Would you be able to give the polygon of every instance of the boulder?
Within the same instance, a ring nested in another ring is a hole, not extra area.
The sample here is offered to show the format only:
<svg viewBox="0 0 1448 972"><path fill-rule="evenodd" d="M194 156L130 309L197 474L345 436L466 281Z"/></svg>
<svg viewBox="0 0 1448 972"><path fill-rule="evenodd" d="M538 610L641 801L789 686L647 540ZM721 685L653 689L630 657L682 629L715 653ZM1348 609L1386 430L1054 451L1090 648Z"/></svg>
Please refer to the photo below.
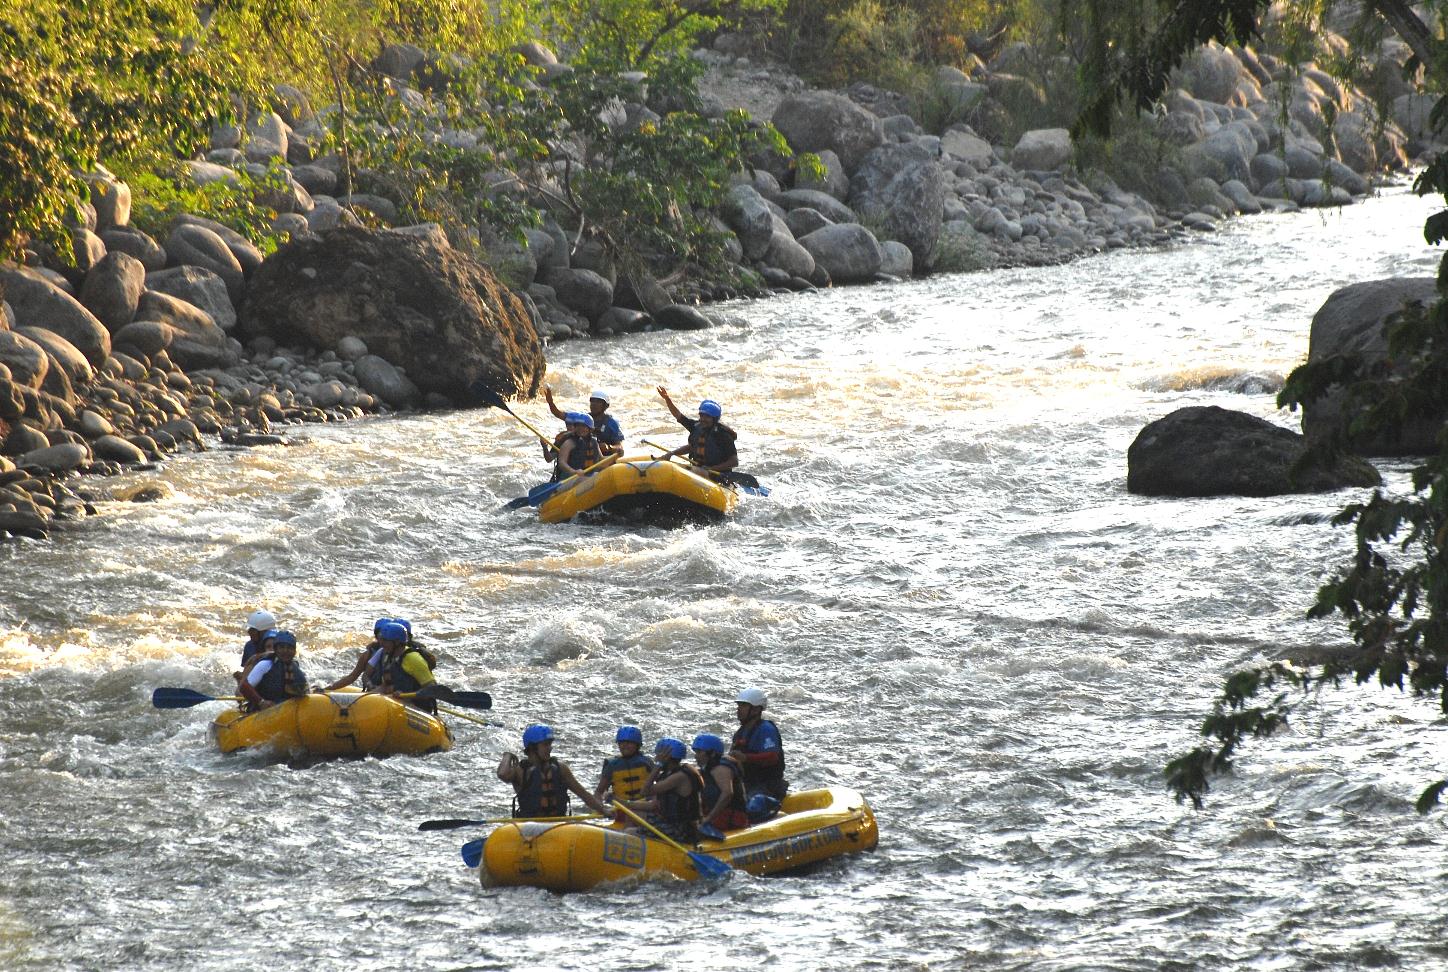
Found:
<svg viewBox="0 0 1448 972"><path fill-rule="evenodd" d="M7 367L10 373L10 381L39 390L49 368L49 359L43 347L17 331L0 331L0 365Z"/></svg>
<svg viewBox="0 0 1448 972"><path fill-rule="evenodd" d="M221 237L206 227L185 223L177 223L173 227L165 245L168 256L168 267L197 266L215 273L223 280L233 301L239 300L243 292L245 281L241 265Z"/></svg>
<svg viewBox="0 0 1448 972"><path fill-rule="evenodd" d="M176 331L169 325L160 321L138 320L131 323L116 333L114 341L118 348L137 353L148 358L170 347L176 336Z"/></svg>
<svg viewBox="0 0 1448 972"><path fill-rule="evenodd" d="M147 234L132 227L122 227L107 230L101 233L101 238L109 253L121 252L130 255L141 263L144 269L148 272L162 269L166 263L166 254L163 248Z"/></svg>
<svg viewBox="0 0 1448 972"><path fill-rule="evenodd" d="M994 151L990 143L978 136L969 126L958 124L951 127L940 136L942 153L955 159L969 163L977 169L987 169L994 160Z"/></svg>
<svg viewBox="0 0 1448 972"><path fill-rule="evenodd" d="M11 305L21 325L45 328L62 336L81 352L93 367L99 367L110 354L110 334L102 323L75 298L56 287L46 279L26 268L0 267L0 288Z"/></svg>
<svg viewBox="0 0 1448 972"><path fill-rule="evenodd" d="M16 460L17 467L42 470L53 473L62 473L72 471L90 460L90 452L86 445L72 442L66 442L33 450L20 455Z"/></svg>
<svg viewBox="0 0 1448 972"><path fill-rule="evenodd" d="M677 304L669 304L654 312L654 320L661 327L674 330L700 330L714 326L714 321L695 307Z"/></svg>
<svg viewBox="0 0 1448 972"><path fill-rule="evenodd" d="M96 232L101 233L114 228L124 227L128 224L131 210L131 193L127 184L118 180L107 172L89 174L85 177L90 187L90 201L96 212Z"/></svg>
<svg viewBox="0 0 1448 972"><path fill-rule="evenodd" d="M938 162L917 146L902 144L882 147L871 153L852 178L850 202L854 210L872 224L881 235L905 244L911 251L915 267L924 270L930 267L941 229L946 191L946 175Z"/></svg>
<svg viewBox="0 0 1448 972"><path fill-rule="evenodd" d="M409 408L416 404L420 396L418 387L387 360L375 355L367 354L355 361L355 371L359 385L365 390L395 408Z"/></svg>
<svg viewBox="0 0 1448 972"><path fill-rule="evenodd" d="M1436 297L1435 279L1431 277L1383 279L1352 284L1334 291L1312 319L1307 362L1316 363L1341 355L1367 366L1386 366L1390 374L1398 369L1388 354L1387 331L1406 308L1430 305ZM1444 415L1411 418L1399 428L1350 441L1353 448L1366 455L1383 456L1426 455L1437 452L1436 437L1443 427ZM1304 433L1312 440L1332 435L1340 429L1343 419L1343 394L1336 390L1303 403L1302 425Z"/></svg>
<svg viewBox="0 0 1448 972"><path fill-rule="evenodd" d="M159 292L149 290L144 293L138 306L137 318L141 320L158 321L168 324L181 336L216 346L225 346L226 335L207 312L184 300Z"/></svg>
<svg viewBox="0 0 1448 972"><path fill-rule="evenodd" d="M774 230L772 212L768 204L755 188L749 185L735 185L726 194L721 204L721 213L724 219L737 235L745 256L749 260L759 260L768 248Z"/></svg>
<svg viewBox="0 0 1448 972"><path fill-rule="evenodd" d="M772 117L772 122L796 152L815 152L829 150L835 153L847 172L853 172L871 150L884 143L883 131L879 118L842 95L828 92L808 91L787 95L779 104Z"/></svg>
<svg viewBox="0 0 1448 972"><path fill-rule="evenodd" d="M898 241L883 241L879 243L881 255L880 273L904 279L913 276L913 256L908 247Z"/></svg>
<svg viewBox="0 0 1448 972"><path fill-rule="evenodd" d="M48 447L51 443L44 433L24 422L18 422L13 425L0 448L6 455L17 456Z"/></svg>
<svg viewBox="0 0 1448 972"><path fill-rule="evenodd" d="M806 235L829 225L835 225L830 220L812 208L800 208L789 211L784 218L787 226L797 240Z"/></svg>
<svg viewBox="0 0 1448 972"><path fill-rule="evenodd" d="M172 297L205 312L214 323L224 331L230 331L236 326L237 316L225 283L217 274L198 266L181 266L145 275L144 284L147 291Z"/></svg>
<svg viewBox="0 0 1448 972"><path fill-rule="evenodd" d="M373 354L402 366L422 392L437 392L458 403L475 400L470 388L478 379L505 394L528 396L536 392L544 371L542 348L524 304L486 268L462 252L427 238L341 227L323 237L293 241L275 252L252 278L238 329L244 337L270 336L282 344L331 349L348 335L361 339Z"/></svg>
<svg viewBox="0 0 1448 972"><path fill-rule="evenodd" d="M833 150L823 149L816 153L819 159L823 172L818 178L797 173L793 188L803 190L814 190L826 193L835 198L842 200L847 197L849 189L849 178L839 157Z"/></svg>
<svg viewBox="0 0 1448 972"><path fill-rule="evenodd" d="M1011 154L1011 166L1020 171L1054 171L1065 165L1072 158L1073 148L1069 131L1063 128L1030 130L1022 134Z"/></svg>
<svg viewBox="0 0 1448 972"><path fill-rule="evenodd" d="M1328 491L1348 487L1372 487L1382 482L1372 465L1358 457L1344 455L1334 459L1304 459L1308 444L1306 437L1258 417L1213 406L1193 406L1179 409L1145 426L1128 449L1127 491L1143 495L1191 497L1230 495L1261 496Z"/></svg>
<svg viewBox="0 0 1448 972"><path fill-rule="evenodd" d="M188 160L181 163L192 183L199 187L203 187L219 182L224 182L236 187L240 187L241 183L240 177L236 171L229 167L218 163L195 160Z"/></svg>
<svg viewBox="0 0 1448 972"><path fill-rule="evenodd" d="M846 205L828 193L806 189L795 189L780 193L774 201L785 210L801 208L811 208L828 218L832 223L852 223L856 221L856 214Z"/></svg>
<svg viewBox="0 0 1448 972"><path fill-rule="evenodd" d="M554 289L558 301L565 307L582 315L591 323L612 305L613 287L607 279L595 271L584 269L545 267L538 273L539 282Z"/></svg>
<svg viewBox="0 0 1448 972"><path fill-rule="evenodd" d="M652 316L645 312L629 308L615 306L610 308L595 322L594 329L598 333L606 332L617 334L631 333L644 330L653 320Z"/></svg>
<svg viewBox="0 0 1448 972"><path fill-rule="evenodd" d="M44 349L50 360L50 369L61 368L72 383L89 383L94 377L94 369L82 353L60 335L43 328L22 326L14 333L29 339Z"/></svg>
<svg viewBox="0 0 1448 972"><path fill-rule="evenodd" d="M79 300L112 334L133 320L141 294L145 288L145 268L139 260L125 252L113 252L107 254L87 276L80 289Z"/></svg>
<svg viewBox="0 0 1448 972"><path fill-rule="evenodd" d="M883 258L878 242L868 229L856 223L843 223L821 228L801 238L798 243L811 254L817 264L825 269L834 283L858 283L872 281L880 270Z"/></svg>
<svg viewBox="0 0 1448 972"><path fill-rule="evenodd" d="M331 195L337 186L337 175L330 170L324 167L312 164L293 166L291 173L293 180L311 195Z"/></svg>
<svg viewBox="0 0 1448 972"><path fill-rule="evenodd" d="M770 242L759 261L765 265L779 268L791 276L807 279L815 272L815 262L809 252L796 241L788 226L782 218L771 211L770 215L772 227Z"/></svg>
<svg viewBox="0 0 1448 972"><path fill-rule="evenodd" d="M173 229L178 225L188 225L199 226L209 230L220 238L242 269L244 275L248 276L258 268L263 261L264 257L260 250L243 235L225 224L210 219L189 214L183 214L176 217L172 224Z"/></svg>
<svg viewBox="0 0 1448 972"><path fill-rule="evenodd" d="M1231 51L1214 45L1209 45L1198 49L1184 62L1180 70L1183 85L1195 98L1224 105L1229 102L1246 74L1242 64Z"/></svg>

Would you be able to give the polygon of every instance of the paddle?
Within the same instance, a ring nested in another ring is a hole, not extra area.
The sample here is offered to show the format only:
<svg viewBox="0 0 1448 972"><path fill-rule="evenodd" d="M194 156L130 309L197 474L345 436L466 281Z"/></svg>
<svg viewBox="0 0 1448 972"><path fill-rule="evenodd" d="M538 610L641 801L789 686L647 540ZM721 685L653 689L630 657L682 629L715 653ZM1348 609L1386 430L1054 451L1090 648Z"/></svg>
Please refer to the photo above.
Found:
<svg viewBox="0 0 1448 972"><path fill-rule="evenodd" d="M619 810L650 831L670 846L687 855L701 877L714 880L726 878L732 873L732 867L726 862L706 854L691 851L659 830L621 802L613 804Z"/></svg>
<svg viewBox="0 0 1448 972"><path fill-rule="evenodd" d="M527 506L537 506L559 490L571 487L575 481L617 461L622 453L613 453L581 471L563 480L538 485L530 489L527 496L516 498L505 504L505 509L517 509Z"/></svg>
<svg viewBox="0 0 1448 972"><path fill-rule="evenodd" d="M475 868L480 866L482 858L483 849L486 838L480 838L465 843L461 848L461 855L464 862L469 868Z"/></svg>
<svg viewBox="0 0 1448 972"><path fill-rule="evenodd" d="M434 700L469 709L480 710L489 710L493 706L490 694L484 691L458 691L436 683L422 687L417 693L407 693L395 697L402 698L413 696L418 698Z"/></svg>
<svg viewBox="0 0 1448 972"><path fill-rule="evenodd" d="M433 819L422 821L418 826L418 831L430 831L456 829L465 827L512 823L539 822L570 822L602 818L601 814L590 814L575 816L526 818L497 818L480 820L456 818Z"/></svg>
<svg viewBox="0 0 1448 972"><path fill-rule="evenodd" d="M545 436L531 424L513 411L502 396L494 389L478 378L469 387L469 391L473 392L485 406L501 409L511 416L540 439L544 445L550 449L554 448L553 440Z"/></svg>
<svg viewBox="0 0 1448 972"><path fill-rule="evenodd" d="M464 720L476 723L480 725L492 727L506 727L503 723L485 720L474 717L458 710L449 708L443 705L438 705L439 711Z"/></svg>
<svg viewBox="0 0 1448 972"><path fill-rule="evenodd" d="M679 450L669 450L665 446L644 438L643 444L666 452L665 458L678 458L687 463L690 468L728 484L735 485L752 495L769 496L771 490L760 485L758 480L755 476L735 470L717 471L703 468L688 457L680 455Z"/></svg>
<svg viewBox="0 0 1448 972"><path fill-rule="evenodd" d="M212 696L184 688L170 688L160 687L153 690L152 701L153 706L159 709L174 709L187 708L207 702L218 701L242 701L241 696Z"/></svg>

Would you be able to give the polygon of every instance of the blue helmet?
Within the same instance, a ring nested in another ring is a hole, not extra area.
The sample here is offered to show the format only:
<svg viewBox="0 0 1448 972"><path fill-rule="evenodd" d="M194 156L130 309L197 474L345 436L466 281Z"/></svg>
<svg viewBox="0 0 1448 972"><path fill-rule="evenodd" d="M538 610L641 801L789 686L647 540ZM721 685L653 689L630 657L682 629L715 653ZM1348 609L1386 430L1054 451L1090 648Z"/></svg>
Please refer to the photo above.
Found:
<svg viewBox="0 0 1448 972"><path fill-rule="evenodd" d="M621 726L616 733L616 743L631 742L642 746L643 738L640 729L634 726Z"/></svg>
<svg viewBox="0 0 1448 972"><path fill-rule="evenodd" d="M407 629L395 620L391 620L378 625L377 636L379 640L392 641L403 643L407 642Z"/></svg>
<svg viewBox="0 0 1448 972"><path fill-rule="evenodd" d="M380 617L374 624L374 637L376 637L382 626L386 624L391 623L398 620L390 617Z"/></svg>
<svg viewBox="0 0 1448 972"><path fill-rule="evenodd" d="M412 626L410 620L399 617L391 619L393 621L404 628L408 636L410 637L412 633Z"/></svg>
<svg viewBox="0 0 1448 972"><path fill-rule="evenodd" d="M541 724L527 726L522 736L523 745L525 749L541 742L552 742L555 738L553 731L549 726Z"/></svg>
<svg viewBox="0 0 1448 972"><path fill-rule="evenodd" d="M282 630L282 631L269 632L272 636L276 646L288 645L295 648L297 644L297 640L294 634L289 631Z"/></svg>
<svg viewBox="0 0 1448 972"><path fill-rule="evenodd" d="M577 422L590 430L594 429L595 424L591 414L584 412L575 413L578 417Z"/></svg>
<svg viewBox="0 0 1448 972"><path fill-rule="evenodd" d="M583 413L576 411L570 411L565 414L564 420L566 425L581 424L584 418Z"/></svg>
<svg viewBox="0 0 1448 972"><path fill-rule="evenodd" d="M716 401L710 400L705 400L700 403L698 410L699 414L709 417L717 421L722 417L722 408Z"/></svg>
<svg viewBox="0 0 1448 972"><path fill-rule="evenodd" d="M746 813L752 822L758 822L769 818L780 809L780 801L767 793L755 792L746 802Z"/></svg>
<svg viewBox="0 0 1448 972"><path fill-rule="evenodd" d="M268 640L273 640L281 633L281 629L272 628L263 632L261 639L263 643Z"/></svg>
<svg viewBox="0 0 1448 972"><path fill-rule="evenodd" d="M692 742L692 750L717 753L722 755L726 749L723 739L717 735L705 733L697 735Z"/></svg>
<svg viewBox="0 0 1448 972"><path fill-rule="evenodd" d="M655 751L657 752L666 750L671 758L681 760L685 757L687 751L683 742L677 738L671 737L663 737L656 744Z"/></svg>

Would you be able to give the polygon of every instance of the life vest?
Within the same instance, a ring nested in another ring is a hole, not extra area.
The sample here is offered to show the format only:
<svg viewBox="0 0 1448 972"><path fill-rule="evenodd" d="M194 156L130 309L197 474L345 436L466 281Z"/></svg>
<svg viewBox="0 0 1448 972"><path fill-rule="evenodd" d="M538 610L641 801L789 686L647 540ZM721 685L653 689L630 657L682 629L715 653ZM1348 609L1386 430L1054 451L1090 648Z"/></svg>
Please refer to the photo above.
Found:
<svg viewBox="0 0 1448 972"><path fill-rule="evenodd" d="M514 781L515 797L513 805L513 817L542 817L565 816L569 815L569 791L564 781L560 764L556 758L551 757L542 768L531 760L519 764L525 774L522 783Z"/></svg>
<svg viewBox="0 0 1448 972"><path fill-rule="evenodd" d="M603 458L598 441L592 435L582 436L575 434L569 434L564 440L572 439L575 443L568 460L568 465L571 472L577 472L597 463ZM565 476L572 473L561 470Z"/></svg>
<svg viewBox="0 0 1448 972"><path fill-rule="evenodd" d="M306 693L306 679L302 670L294 658L288 667L282 666L273 658L270 667L255 686L256 691L263 699L273 702L281 702L293 697ZM288 686L293 688L293 692L288 692Z"/></svg>
<svg viewBox="0 0 1448 972"><path fill-rule="evenodd" d="M658 814L663 829L670 831L691 842L697 840L697 824L703 815L702 804L703 780L697 769L692 765L680 763L677 769L662 776L655 782L655 787L681 772L688 776L691 782L690 793L682 794L673 790L657 794Z"/></svg>
<svg viewBox="0 0 1448 972"><path fill-rule="evenodd" d="M368 660L367 665L362 674L362 689L366 691L381 686L385 664L385 652L377 642L373 641L363 650Z"/></svg>
<svg viewBox="0 0 1448 972"><path fill-rule="evenodd" d="M785 759L781 737L775 724L771 721L760 718L740 727L733 737L732 748L748 754L770 751L764 747L765 727L772 729L775 739L779 740L779 761L772 765L761 765L741 760L743 782L748 795L761 790L780 799L787 793L788 785L785 779Z"/></svg>
<svg viewBox="0 0 1448 972"><path fill-rule="evenodd" d="M644 786L655 767L653 761L641 753L637 753L630 757L619 756L604 761L602 775L608 780L615 800L634 800L642 797Z"/></svg>
<svg viewBox="0 0 1448 972"><path fill-rule="evenodd" d="M417 692L423 685L403 668L403 662L408 654L415 653L427 661L427 654L411 646L406 646L401 654L396 659L389 661L384 657L383 662L386 680L390 681L393 693L410 693ZM435 666L429 664L430 670Z"/></svg>
<svg viewBox="0 0 1448 972"><path fill-rule="evenodd" d="M736 454L734 445L737 435L732 429L725 425L717 423L707 429L703 428L697 421L690 427L689 442L689 456L696 465L713 466Z"/></svg>
<svg viewBox="0 0 1448 972"><path fill-rule="evenodd" d="M737 761L726 755L713 760L704 768L701 774L703 785L702 799L703 815L707 815L720 799L721 792L712 772L715 767L723 766L729 770L731 778L731 797L726 807L715 820L715 825L722 830L741 829L749 824L746 810L746 798L742 768Z"/></svg>
<svg viewBox="0 0 1448 972"><path fill-rule="evenodd" d="M261 640L249 638L243 645L241 659L241 664L244 668L250 660L257 655L262 653L264 649Z"/></svg>

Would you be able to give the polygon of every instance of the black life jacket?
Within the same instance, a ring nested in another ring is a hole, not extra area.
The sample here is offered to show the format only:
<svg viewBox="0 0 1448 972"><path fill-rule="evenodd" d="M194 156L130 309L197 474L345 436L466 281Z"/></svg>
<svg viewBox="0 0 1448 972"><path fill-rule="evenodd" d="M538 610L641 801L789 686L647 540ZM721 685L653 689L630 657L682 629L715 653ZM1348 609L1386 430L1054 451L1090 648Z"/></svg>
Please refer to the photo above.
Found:
<svg viewBox="0 0 1448 972"><path fill-rule="evenodd" d="M733 447L738 435L728 426L716 422L712 427L705 429L696 422L689 434L689 458L698 465L712 466L722 462L738 450Z"/></svg>
<svg viewBox="0 0 1448 972"><path fill-rule="evenodd" d="M263 652L263 643L261 639L248 638L242 649L241 664L244 668L250 660L255 656Z"/></svg>
<svg viewBox="0 0 1448 972"><path fill-rule="evenodd" d="M746 796L741 765L728 755L714 758L703 769L701 775L703 782L702 804L705 815L719 802L721 792L712 772L716 766L723 766L729 770L731 778L731 795L725 810L716 822L720 829L736 829L747 825Z"/></svg>
<svg viewBox="0 0 1448 972"><path fill-rule="evenodd" d="M271 666L254 688L263 699L273 702L282 702L289 698L306 694L307 685L304 673L294 658L288 667L283 667L275 659L271 659ZM292 690L288 691L289 684Z"/></svg>
<svg viewBox="0 0 1448 972"><path fill-rule="evenodd" d="M634 800L642 797L644 786L654 769L653 760L641 753L637 753L630 757L621 756L605 760L602 773L608 780L615 800Z"/></svg>
<svg viewBox="0 0 1448 972"><path fill-rule="evenodd" d="M415 693L422 687L422 683L404 669L403 662L410 653L417 653L425 662L429 662L428 653L410 645L405 647L402 653L394 660L389 661L384 657L383 666L386 678L390 683L394 693ZM429 671L434 667L434 663L429 663Z"/></svg>
<svg viewBox="0 0 1448 972"><path fill-rule="evenodd" d="M666 829L670 830L691 842L697 840L697 824L703 815L702 804L702 795L705 784L697 769L692 765L680 763L676 769L661 776L655 783L655 787L681 772L687 775L691 782L690 792L685 795L673 790L657 794L658 815Z"/></svg>
<svg viewBox="0 0 1448 972"><path fill-rule="evenodd" d="M782 742L777 726L771 721L760 718L740 727L733 737L732 748L747 753L766 752L762 740L763 730L766 725L774 729L775 736L780 739L778 764L763 766L745 761L741 761L742 776L746 792L750 794L761 790L782 800L789 787L785 778L785 758Z"/></svg>
<svg viewBox="0 0 1448 972"><path fill-rule="evenodd" d="M544 817L565 816L569 814L569 791L564 781L560 764L556 758L551 757L542 768L530 759L521 764L524 774L523 783L514 782L515 795L512 814L516 817Z"/></svg>
<svg viewBox="0 0 1448 972"><path fill-rule="evenodd" d="M572 472L579 472L600 461L603 457L599 444L596 438L592 435L582 436L575 434L569 434L564 440L571 439L575 443L568 459L568 465ZM564 471L565 476L571 474Z"/></svg>

